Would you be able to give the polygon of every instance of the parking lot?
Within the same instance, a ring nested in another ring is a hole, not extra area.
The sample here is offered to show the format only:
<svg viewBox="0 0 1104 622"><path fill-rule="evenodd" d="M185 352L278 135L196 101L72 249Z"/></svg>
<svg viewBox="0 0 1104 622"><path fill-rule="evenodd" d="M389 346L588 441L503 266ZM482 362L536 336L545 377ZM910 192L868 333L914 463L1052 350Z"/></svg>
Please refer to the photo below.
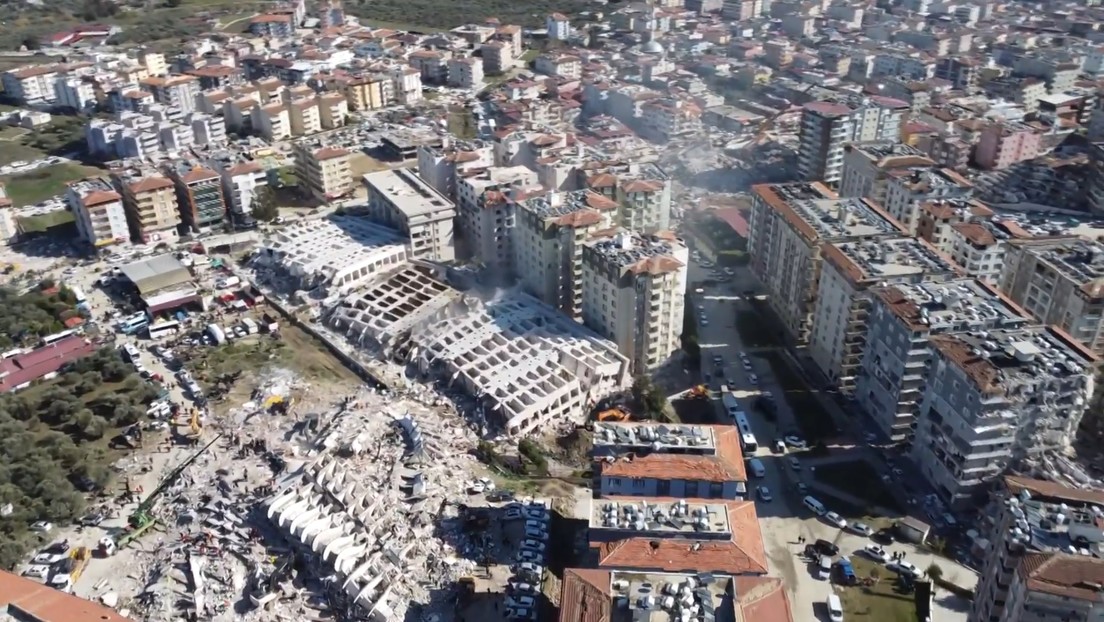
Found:
<svg viewBox="0 0 1104 622"><path fill-rule="evenodd" d="M745 267L731 268L728 273L696 257L689 270L693 311L698 319L699 342L702 349L702 378L715 392L726 385L759 445L754 452L745 452L745 459L754 458L761 469L761 478L749 467L749 488L754 492L766 550L771 563L771 574L781 577L789 589L796 621L828 620L826 602L829 593L840 593L845 614L891 622L908 595L893 592L897 575L888 565L860 552L876 543L870 537L842 528L817 514L802 502L807 495L817 496L819 483L811 470L826 454L813 450L801 435L793 411L766 355L783 356L782 351L759 344L745 347L736 326L738 314L756 311L747 293L757 293L759 284ZM933 563L939 564L945 580L970 589L978 579L972 570L910 544L896 541L882 545L892 563L894 554L901 554L922 573ZM839 548L832 560L832 580L821 579L820 558L805 556L805 546L821 539ZM943 592L935 599L940 620L965 620L968 603ZM837 563L842 557L851 560L859 582L870 582L872 568L877 566L875 586L846 586L838 584ZM878 453L855 443L822 451L849 459L874 460ZM849 524L866 519L849 506L833 507L833 500L825 495L825 513L835 511ZM718 422L734 423L721 399L714 399ZM867 519L880 527L891 523L899 516L884 516L879 520Z"/></svg>

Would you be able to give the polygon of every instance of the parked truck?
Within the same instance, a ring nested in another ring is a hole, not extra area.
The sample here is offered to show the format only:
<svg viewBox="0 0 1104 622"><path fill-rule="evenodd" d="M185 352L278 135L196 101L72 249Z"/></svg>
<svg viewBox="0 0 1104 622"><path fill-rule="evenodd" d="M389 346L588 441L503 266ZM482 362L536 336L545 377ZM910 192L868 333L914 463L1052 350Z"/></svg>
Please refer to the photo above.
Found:
<svg viewBox="0 0 1104 622"><path fill-rule="evenodd" d="M226 341L226 335L222 328L215 324L209 324L206 329L206 332L217 345L223 345Z"/></svg>
<svg viewBox="0 0 1104 622"><path fill-rule="evenodd" d="M242 320L242 324L248 334L251 335L257 334L259 331L259 327L256 321L251 318L245 318Z"/></svg>
<svg viewBox="0 0 1104 622"><path fill-rule="evenodd" d="M264 313L262 317L262 321L266 331L270 333L274 333L278 332L279 326L276 317L268 313Z"/></svg>

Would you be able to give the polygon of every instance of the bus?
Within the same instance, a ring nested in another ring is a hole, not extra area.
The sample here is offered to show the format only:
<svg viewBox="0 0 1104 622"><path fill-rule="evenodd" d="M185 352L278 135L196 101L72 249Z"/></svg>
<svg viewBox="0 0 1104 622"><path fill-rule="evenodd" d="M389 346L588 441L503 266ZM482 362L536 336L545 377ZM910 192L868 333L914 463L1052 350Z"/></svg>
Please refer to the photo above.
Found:
<svg viewBox="0 0 1104 622"><path fill-rule="evenodd" d="M758 448L757 438L752 433L741 433L741 444L742 448L745 453L754 453Z"/></svg>
<svg viewBox="0 0 1104 622"><path fill-rule="evenodd" d="M70 288L70 290L74 296L76 305L79 306L87 304L87 299L83 291L79 288L74 286Z"/></svg>
<svg viewBox="0 0 1104 622"><path fill-rule="evenodd" d="M741 445L745 452L753 452L757 450L758 446L757 440L755 436L745 413L738 410L730 413L732 415L735 425L738 429L741 439Z"/></svg>
<svg viewBox="0 0 1104 622"><path fill-rule="evenodd" d="M149 326L149 317L144 313L137 313L119 321L117 325L119 331L127 335L135 334Z"/></svg>
<svg viewBox="0 0 1104 622"><path fill-rule="evenodd" d="M41 342L41 346L48 346L58 342L70 336L77 334L77 330L66 330L60 332L42 337Z"/></svg>
<svg viewBox="0 0 1104 622"><path fill-rule="evenodd" d="M175 334L181 329L181 322L174 320L167 320L148 325L148 332L150 339L158 339Z"/></svg>

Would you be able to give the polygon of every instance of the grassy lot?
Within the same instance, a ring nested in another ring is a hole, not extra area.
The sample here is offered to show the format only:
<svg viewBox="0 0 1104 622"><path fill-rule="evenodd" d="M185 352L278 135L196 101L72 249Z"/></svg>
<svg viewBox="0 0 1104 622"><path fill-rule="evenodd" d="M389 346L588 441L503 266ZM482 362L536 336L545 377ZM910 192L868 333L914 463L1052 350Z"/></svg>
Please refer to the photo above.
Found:
<svg viewBox="0 0 1104 622"><path fill-rule="evenodd" d="M0 166L7 165L19 161L27 162L37 160L44 156L42 151L26 145L16 140L11 140L7 138L2 138L4 142L0 142ZM4 128L7 129L15 129L13 128Z"/></svg>
<svg viewBox="0 0 1104 622"><path fill-rule="evenodd" d="M61 194L65 191L68 183L92 176L103 172L98 169L72 164L60 164L52 166L45 167L20 175L0 177L0 181L6 183L8 196L16 207L34 204Z"/></svg>
<svg viewBox="0 0 1104 622"><path fill-rule="evenodd" d="M540 51L535 49L531 49L523 52L520 57L521 60L527 63L533 61L540 55Z"/></svg>
<svg viewBox="0 0 1104 622"><path fill-rule="evenodd" d="M39 215L22 217L16 217L22 231L29 233L44 233L52 228L76 222L72 212L61 210L51 212Z"/></svg>
<svg viewBox="0 0 1104 622"><path fill-rule="evenodd" d="M450 133L460 138L468 139L475 138L477 131L471 112L461 108L459 109L450 110L448 117L448 129Z"/></svg>
<svg viewBox="0 0 1104 622"><path fill-rule="evenodd" d="M788 358L778 351L769 351L755 354L769 362L773 374L783 392L783 397L789 406L802 433L809 441L814 442L835 436L837 433L835 425L830 415L822 406L816 395L811 391L803 379L793 368Z"/></svg>
<svg viewBox="0 0 1104 622"><path fill-rule="evenodd" d="M874 562L857 556L851 556L851 560L856 576L860 579L876 576L878 580L873 586L837 586L836 590L842 602L845 620L860 622L918 622L912 595L899 594L894 591L895 575Z"/></svg>
<svg viewBox="0 0 1104 622"><path fill-rule="evenodd" d="M839 489L862 499L873 505L897 512L901 511L896 499L888 489L873 466L864 460L826 464L817 467L814 477L825 484Z"/></svg>
<svg viewBox="0 0 1104 622"><path fill-rule="evenodd" d="M30 131L25 128L12 126L0 126L0 140L9 141L15 140L25 135Z"/></svg>

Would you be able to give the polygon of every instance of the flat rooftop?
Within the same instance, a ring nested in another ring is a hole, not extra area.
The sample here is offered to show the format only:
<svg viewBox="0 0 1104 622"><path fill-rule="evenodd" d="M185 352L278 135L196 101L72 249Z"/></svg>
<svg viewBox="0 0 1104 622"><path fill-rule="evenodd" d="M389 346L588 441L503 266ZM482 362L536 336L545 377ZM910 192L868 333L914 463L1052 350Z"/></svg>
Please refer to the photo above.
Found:
<svg viewBox="0 0 1104 622"><path fill-rule="evenodd" d="M622 230L607 236L594 237L584 244L584 260L588 256L601 258L602 262L613 267L635 273L659 274L677 271L686 267L686 263L678 257L686 255L686 248L678 238L656 234L648 235Z"/></svg>
<svg viewBox="0 0 1104 622"><path fill-rule="evenodd" d="M560 622L678 622L682 620L701 622L792 622L793 615L782 579L762 576L725 576L702 572L681 573L640 570L566 569L562 586ZM689 617L682 614L683 608L691 608Z"/></svg>
<svg viewBox="0 0 1104 622"><path fill-rule="evenodd" d="M747 475L737 427L729 425L692 426L681 426L683 436L690 438L683 447L673 443L644 446L633 444L594 443L594 454L603 477L619 477L633 479L646 479L704 481L719 483L737 482L737 489L742 489L747 481ZM713 451L709 452L708 445L696 446L698 434L707 435L707 429L712 431ZM622 425L636 428L639 436L639 426L648 424L625 423L619 424L607 423L607 425ZM672 427L661 424L649 424L668 428Z"/></svg>
<svg viewBox="0 0 1104 622"><path fill-rule="evenodd" d="M663 452L712 454L716 452L716 441L713 427L704 425L659 424L626 422L622 423L594 422L593 446L596 454L607 448L618 451L629 451L646 448L654 452Z"/></svg>
<svg viewBox="0 0 1104 622"><path fill-rule="evenodd" d="M1022 247L1034 254L1041 260L1048 264L1057 272L1077 284L1086 295L1096 297L1104 295L1104 243L1076 238L1061 239L1039 242L1026 241Z"/></svg>
<svg viewBox="0 0 1104 622"><path fill-rule="evenodd" d="M972 192L973 184L957 173L948 169L940 169L925 165L894 169L889 172L889 177L896 180L907 190L914 195L920 195L935 198L964 198Z"/></svg>
<svg viewBox="0 0 1104 622"><path fill-rule="evenodd" d="M727 503L692 499L621 498L596 500L591 505L590 529L595 530L601 529L617 531L639 536L659 535L710 536L719 537L732 536L732 526L729 520L729 509Z"/></svg>
<svg viewBox="0 0 1104 622"><path fill-rule="evenodd" d="M931 343L943 356L961 368L983 394L1001 395L1015 387L1037 385L1048 379L1074 379L1091 373L1091 367L1096 358L1068 338L1061 338L1049 328L1039 327L1020 328L962 332L931 337Z"/></svg>
<svg viewBox="0 0 1104 622"><path fill-rule="evenodd" d="M1078 553L1082 548L1074 545L1071 538L1078 534L1089 534L1101 531L1101 523L1104 519L1104 492L1095 491L1097 499L1093 502L1086 498L1085 491L1068 489L1070 494L1064 494L1061 484L1008 476L1004 481L1006 488L1007 497L1000 501L1015 517L1017 523L1015 527L1030 538L1006 534L1019 540L1029 551ZM1085 550L1099 557L1101 552L1099 543L1095 543ZM1054 518L1059 515L1065 517L1061 524ZM1052 491L1056 494L1051 495L1039 493Z"/></svg>
<svg viewBox="0 0 1104 622"><path fill-rule="evenodd" d="M355 272L396 255L405 255L406 240L395 230L376 224L364 217L344 215L334 215L326 218L302 220L273 233L262 243L258 257L277 263L297 277L320 278L330 281L339 275Z"/></svg>
<svg viewBox="0 0 1104 622"><path fill-rule="evenodd" d="M958 268L956 264L921 240L903 237L890 239L845 241L826 245L823 250L825 260L834 265L854 284L866 285L883 280L908 280L941 276L948 278L958 274Z"/></svg>
<svg viewBox="0 0 1104 622"><path fill-rule="evenodd" d="M961 279L939 283L903 283L873 290L876 299L912 330L929 332L935 334L964 330L994 328L1011 328L1026 325L1033 322L1026 314L992 288L974 279Z"/></svg>
<svg viewBox="0 0 1104 622"><path fill-rule="evenodd" d="M911 166L933 166L934 162L924 152L917 148L906 144L894 141L871 141L854 143L844 148L860 154L880 168L893 168Z"/></svg>
<svg viewBox="0 0 1104 622"><path fill-rule="evenodd" d="M405 169L390 169L364 175L362 179L370 193L374 192L388 201L408 218L414 218L452 209L455 204L427 183L413 171Z"/></svg>
<svg viewBox="0 0 1104 622"><path fill-rule="evenodd" d="M145 296L193 281L191 273L178 259L171 254L163 254L154 257L125 265L120 268L122 273L138 290L141 295Z"/></svg>
<svg viewBox="0 0 1104 622"><path fill-rule="evenodd" d="M898 235L903 232L893 219L881 209L859 198L836 198L834 194L819 182L801 183L756 185L753 189L755 194L772 209L776 211L810 243L821 241L841 241L852 238Z"/></svg>
<svg viewBox="0 0 1104 622"><path fill-rule="evenodd" d="M619 206L616 202L589 189L567 192L557 192L534 196L518 202L518 208L530 213L542 220L551 220L556 224L562 226L576 226L593 225L602 221L601 213L615 211Z"/></svg>

